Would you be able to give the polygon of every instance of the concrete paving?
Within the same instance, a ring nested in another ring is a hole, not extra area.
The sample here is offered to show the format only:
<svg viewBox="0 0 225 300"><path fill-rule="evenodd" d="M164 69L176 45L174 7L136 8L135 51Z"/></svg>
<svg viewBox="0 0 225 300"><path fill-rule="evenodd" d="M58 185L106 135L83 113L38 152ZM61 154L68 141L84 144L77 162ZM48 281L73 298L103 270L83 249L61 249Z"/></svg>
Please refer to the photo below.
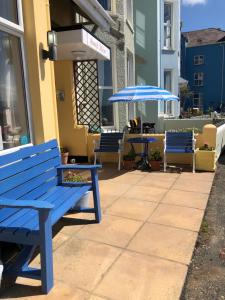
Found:
<svg viewBox="0 0 225 300"><path fill-rule="evenodd" d="M103 217L101 224L85 224L84 219L92 220L93 216L88 214L70 214L63 218L54 229L55 236L53 241L54 247L54 272L55 284L53 289L47 296L41 295L40 282L19 278L14 287L1 292L1 299L58 299L99 300L103 299L128 300L174 300L179 299L186 276L208 199L214 175L213 173L198 173L194 174L185 172L181 174L167 173L147 173L139 171L119 172L114 168L104 168L100 173L100 188ZM39 265L39 257L36 257L31 265Z"/></svg>

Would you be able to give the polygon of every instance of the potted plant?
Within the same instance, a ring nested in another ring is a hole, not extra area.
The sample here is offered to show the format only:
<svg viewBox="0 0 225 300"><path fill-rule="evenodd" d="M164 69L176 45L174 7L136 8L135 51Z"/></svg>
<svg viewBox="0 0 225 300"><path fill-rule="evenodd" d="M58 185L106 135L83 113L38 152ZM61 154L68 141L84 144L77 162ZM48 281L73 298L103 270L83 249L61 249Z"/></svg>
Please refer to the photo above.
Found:
<svg viewBox="0 0 225 300"><path fill-rule="evenodd" d="M151 151L150 157L150 161L149 164L151 168L152 171L160 171L160 166L162 161L162 157L160 151L158 150L153 150L155 151Z"/></svg>
<svg viewBox="0 0 225 300"><path fill-rule="evenodd" d="M216 165L215 163L216 159L216 152L214 147L209 146L209 144L208 143L204 143L204 145L200 147L196 151L196 170L207 171L215 171Z"/></svg>
<svg viewBox="0 0 225 300"><path fill-rule="evenodd" d="M136 164L135 162L136 154L133 148L128 152L128 154L123 156L123 165L125 170L131 170L135 168Z"/></svg>
<svg viewBox="0 0 225 300"><path fill-rule="evenodd" d="M88 179L84 177L80 174L72 171L68 171L64 177L64 182L71 183L87 183L88 181ZM70 209L72 210L77 210L89 208L90 191L89 191L84 194L84 195L75 205L75 206Z"/></svg>
<svg viewBox="0 0 225 300"><path fill-rule="evenodd" d="M68 162L69 152L67 148L66 147L62 147L60 148L61 156L61 160L62 164L67 164Z"/></svg>

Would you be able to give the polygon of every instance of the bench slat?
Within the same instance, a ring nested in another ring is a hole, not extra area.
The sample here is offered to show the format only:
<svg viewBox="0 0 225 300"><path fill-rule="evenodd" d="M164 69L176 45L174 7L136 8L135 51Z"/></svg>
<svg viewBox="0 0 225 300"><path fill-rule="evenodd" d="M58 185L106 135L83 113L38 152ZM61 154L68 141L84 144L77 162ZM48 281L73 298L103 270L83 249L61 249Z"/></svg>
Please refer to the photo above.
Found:
<svg viewBox="0 0 225 300"><path fill-rule="evenodd" d="M25 183L35 177L37 177L51 168L57 167L58 165L58 158L53 158L46 162L43 162L42 164L35 166L31 169L26 170L21 174L23 175L19 174L10 177L1 182L0 189L0 195L12 189L17 187L22 184Z"/></svg>
<svg viewBox="0 0 225 300"><path fill-rule="evenodd" d="M53 149L56 148L58 149L57 141L55 140L51 140L51 141L41 144L33 146L29 146L21 149L17 151L1 156L0 157L0 167L13 162L14 161L15 161L27 158L28 157L37 153L41 153L47 150Z"/></svg>
<svg viewBox="0 0 225 300"><path fill-rule="evenodd" d="M25 198L29 199L27 195L37 188L41 187L43 193L47 191L47 189L42 186L43 184L52 178L53 178L57 175L56 170L57 169L51 169L50 171L43 173L40 175L30 180L29 180L15 188L15 189L10 190L5 193L2 194L4 197L17 199L22 197ZM30 199L35 199L34 197L30 197Z"/></svg>
<svg viewBox="0 0 225 300"><path fill-rule="evenodd" d="M40 154L26 159L21 161L19 161L14 164L8 165L2 168L0 168L0 180L2 180L11 176L15 175L31 168L37 165L47 161L54 158L58 159L60 165L60 162L59 151L56 147L55 149Z"/></svg>

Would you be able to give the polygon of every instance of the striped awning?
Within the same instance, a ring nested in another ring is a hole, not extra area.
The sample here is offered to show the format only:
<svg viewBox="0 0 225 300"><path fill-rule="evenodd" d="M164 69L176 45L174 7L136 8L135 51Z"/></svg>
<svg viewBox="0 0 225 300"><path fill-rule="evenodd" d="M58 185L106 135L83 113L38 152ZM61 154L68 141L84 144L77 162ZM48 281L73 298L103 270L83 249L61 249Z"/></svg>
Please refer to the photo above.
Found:
<svg viewBox="0 0 225 300"><path fill-rule="evenodd" d="M152 86L130 86L132 87L127 87L121 90L117 93L116 93L108 99L111 102L126 102L130 103L135 102L156 101L178 101L179 99L178 97L172 94L168 91L158 87Z"/></svg>

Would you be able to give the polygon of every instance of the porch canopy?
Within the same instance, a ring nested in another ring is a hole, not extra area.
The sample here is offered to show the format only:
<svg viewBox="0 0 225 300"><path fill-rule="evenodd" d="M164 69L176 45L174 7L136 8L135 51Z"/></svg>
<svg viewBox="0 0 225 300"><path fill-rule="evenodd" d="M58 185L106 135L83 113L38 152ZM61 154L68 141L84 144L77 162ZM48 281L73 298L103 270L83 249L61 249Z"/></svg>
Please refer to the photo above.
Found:
<svg viewBox="0 0 225 300"><path fill-rule="evenodd" d="M86 29L81 25L77 26L72 26L69 28L56 28L57 34L57 43L58 41L57 52L58 60L81 60L79 61L86 60L84 61L91 60L110 60L110 48L108 47L101 41L93 35Z"/></svg>

